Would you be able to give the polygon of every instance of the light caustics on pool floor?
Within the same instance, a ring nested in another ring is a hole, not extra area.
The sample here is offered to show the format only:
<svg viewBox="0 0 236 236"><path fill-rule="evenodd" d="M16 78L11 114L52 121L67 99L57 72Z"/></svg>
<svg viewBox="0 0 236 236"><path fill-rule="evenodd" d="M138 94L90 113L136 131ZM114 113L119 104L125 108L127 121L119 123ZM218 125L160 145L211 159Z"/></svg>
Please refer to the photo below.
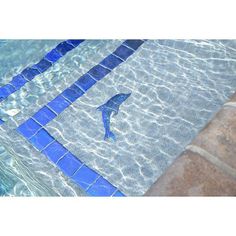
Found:
<svg viewBox="0 0 236 236"><path fill-rule="evenodd" d="M180 40L147 40L128 59L115 68L101 80L95 84L82 96L71 105L44 125L44 134L48 133L70 152L103 178L126 195L143 195L154 181L159 177L214 114L235 90L236 86L235 74L236 64L236 41ZM15 170L23 180L21 184L27 186L30 195L79 195L84 194L43 156L28 143L15 131L17 127L26 121L44 106L70 86L85 73L113 52L123 41L86 41L67 55L53 67L26 85L26 92L23 88L11 95L2 103L1 111L2 115L6 110L18 108L21 112L15 116L6 116L6 121L1 127L2 133L6 137L0 139L3 146L8 148L9 153L14 156ZM116 133L117 142L103 141L104 131L100 112L96 111L97 107L102 104L115 94L132 92L128 100L121 105L119 113L111 121L111 128ZM27 96L34 84L43 89L42 96ZM53 81L49 83L40 83L44 79ZM32 100L36 105L32 106ZM14 193L19 194L20 190ZM18 104L13 101L18 100Z"/></svg>

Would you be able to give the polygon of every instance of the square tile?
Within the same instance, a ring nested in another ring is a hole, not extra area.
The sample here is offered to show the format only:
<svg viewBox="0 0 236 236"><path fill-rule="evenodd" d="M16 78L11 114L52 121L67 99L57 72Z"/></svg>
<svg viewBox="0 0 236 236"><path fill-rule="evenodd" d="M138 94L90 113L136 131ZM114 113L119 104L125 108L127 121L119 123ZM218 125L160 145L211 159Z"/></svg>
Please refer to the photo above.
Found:
<svg viewBox="0 0 236 236"><path fill-rule="evenodd" d="M32 119L31 118L29 119L18 127L17 130L20 134L21 134L26 138L28 139L29 138L33 135L41 128L43 127L41 126Z"/></svg>
<svg viewBox="0 0 236 236"><path fill-rule="evenodd" d="M115 187L102 177L101 177L86 191L89 195L96 196L110 196L116 191L116 187Z"/></svg>
<svg viewBox="0 0 236 236"><path fill-rule="evenodd" d="M85 93L79 88L75 85L72 85L72 86L63 91L62 94L65 98L72 102L73 102Z"/></svg>
<svg viewBox="0 0 236 236"><path fill-rule="evenodd" d="M112 70L113 69L119 65L119 64L123 62L122 60L118 58L111 54L112 55L110 55L103 60L100 64L105 66L106 67L107 67Z"/></svg>
<svg viewBox="0 0 236 236"><path fill-rule="evenodd" d="M95 84L97 82L93 79L92 79L90 75L86 74L85 74L79 78L80 79L76 81L75 84L77 85L85 91L87 90Z"/></svg>
<svg viewBox="0 0 236 236"><path fill-rule="evenodd" d="M61 55L65 55L66 53L74 48L72 45L65 42L60 43L59 45L57 45L56 49Z"/></svg>
<svg viewBox="0 0 236 236"><path fill-rule="evenodd" d="M85 190L98 178L99 174L98 174L94 171L85 165L78 170L72 178L83 190Z"/></svg>
<svg viewBox="0 0 236 236"><path fill-rule="evenodd" d="M11 84L7 84L1 87L0 88L0 99L3 98L3 99L7 97L11 94L15 92L16 90Z"/></svg>
<svg viewBox="0 0 236 236"><path fill-rule="evenodd" d="M32 80L36 75L40 74L40 71L35 68L27 68L25 69L20 73L25 77L23 78L26 78L28 80Z"/></svg>
<svg viewBox="0 0 236 236"><path fill-rule="evenodd" d="M52 66L52 63L45 59L43 59L38 63L36 64L32 67L37 69L41 72L39 73L42 73L48 69L48 68Z"/></svg>
<svg viewBox="0 0 236 236"><path fill-rule="evenodd" d="M40 151L44 149L47 145L53 141L55 139L44 129L42 129L38 131L34 136L29 139L29 142Z"/></svg>
<svg viewBox="0 0 236 236"><path fill-rule="evenodd" d="M131 55L135 52L134 51L122 45L118 47L113 53L115 55L119 57L124 60L125 60Z"/></svg>
<svg viewBox="0 0 236 236"><path fill-rule="evenodd" d="M36 114L34 114L33 118L43 126L50 122L50 121L56 117L56 114L49 109L49 108L45 106L39 110Z"/></svg>
<svg viewBox="0 0 236 236"><path fill-rule="evenodd" d="M84 41L85 40L67 40L67 42L71 44L75 47L76 47Z"/></svg>
<svg viewBox="0 0 236 236"><path fill-rule="evenodd" d="M63 145L56 141L52 143L51 143L48 147L41 152L46 155L49 159L55 163L57 163L57 162L67 151L67 150Z"/></svg>
<svg viewBox="0 0 236 236"><path fill-rule="evenodd" d="M25 86L23 85L29 81L27 80L20 74L21 75L18 75L14 77L13 78L11 82L10 82L17 90L21 88L23 86Z"/></svg>
<svg viewBox="0 0 236 236"><path fill-rule="evenodd" d="M58 96L46 105L48 105L48 107L49 107L58 114L65 110L70 104L63 96L60 95Z"/></svg>
<svg viewBox="0 0 236 236"><path fill-rule="evenodd" d="M56 49L54 49L50 51L45 57L45 59L52 62L53 63L59 60L62 56Z"/></svg>
<svg viewBox="0 0 236 236"><path fill-rule="evenodd" d="M126 40L123 44L128 46L133 49L136 50L144 43L142 40Z"/></svg>
<svg viewBox="0 0 236 236"><path fill-rule="evenodd" d="M122 192L118 190L113 196L114 197L124 197L125 196Z"/></svg>
<svg viewBox="0 0 236 236"><path fill-rule="evenodd" d="M70 153L67 153L62 159L61 158L57 164L62 171L68 176L72 176L75 172L82 164L82 162L76 158L73 154L69 152Z"/></svg>
<svg viewBox="0 0 236 236"><path fill-rule="evenodd" d="M99 65L97 65L95 66L91 69L90 69L88 73L94 78L97 80L99 80L106 76L106 75L111 71Z"/></svg>

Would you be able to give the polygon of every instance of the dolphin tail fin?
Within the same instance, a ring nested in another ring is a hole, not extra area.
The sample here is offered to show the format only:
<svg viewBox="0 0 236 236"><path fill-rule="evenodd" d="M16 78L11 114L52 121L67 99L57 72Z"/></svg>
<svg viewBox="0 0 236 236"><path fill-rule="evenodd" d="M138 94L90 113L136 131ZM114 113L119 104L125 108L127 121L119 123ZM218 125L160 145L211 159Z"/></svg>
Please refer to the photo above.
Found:
<svg viewBox="0 0 236 236"><path fill-rule="evenodd" d="M116 137L114 133L110 131L109 131L105 133L104 140L109 139L107 138L112 138L114 142L115 140L116 142Z"/></svg>

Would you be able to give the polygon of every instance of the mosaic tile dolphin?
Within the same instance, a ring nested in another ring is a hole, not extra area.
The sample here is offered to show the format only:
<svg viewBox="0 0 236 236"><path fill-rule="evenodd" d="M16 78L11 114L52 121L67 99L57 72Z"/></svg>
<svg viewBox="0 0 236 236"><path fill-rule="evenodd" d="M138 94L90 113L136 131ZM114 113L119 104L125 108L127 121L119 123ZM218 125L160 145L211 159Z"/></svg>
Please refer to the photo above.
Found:
<svg viewBox="0 0 236 236"><path fill-rule="evenodd" d="M104 140L111 138L115 141L116 139L115 134L111 132L110 127L110 118L113 111L114 116L115 115L117 115L119 110L119 106L132 94L130 93L127 94L121 93L119 94L118 94L109 99L106 103L98 107L97 110L101 111L102 113L102 118L105 130L105 133Z"/></svg>

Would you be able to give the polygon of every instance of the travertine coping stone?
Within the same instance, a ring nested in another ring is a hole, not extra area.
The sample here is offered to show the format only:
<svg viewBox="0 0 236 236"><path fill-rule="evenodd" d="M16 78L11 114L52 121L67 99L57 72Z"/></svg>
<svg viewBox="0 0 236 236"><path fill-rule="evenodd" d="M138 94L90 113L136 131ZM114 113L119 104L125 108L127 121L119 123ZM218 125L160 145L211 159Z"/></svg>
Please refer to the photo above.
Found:
<svg viewBox="0 0 236 236"><path fill-rule="evenodd" d="M164 174L150 188L145 195L148 196L172 196L184 195L189 196L201 195L208 196L231 195L236 196L236 92L232 97L196 137L191 144L186 147L186 151L181 155L176 160Z"/></svg>
<svg viewBox="0 0 236 236"><path fill-rule="evenodd" d="M145 196L236 196L236 180L225 173L220 169L213 164L206 160L198 154L190 151L185 151L170 167L157 181L146 193Z"/></svg>

